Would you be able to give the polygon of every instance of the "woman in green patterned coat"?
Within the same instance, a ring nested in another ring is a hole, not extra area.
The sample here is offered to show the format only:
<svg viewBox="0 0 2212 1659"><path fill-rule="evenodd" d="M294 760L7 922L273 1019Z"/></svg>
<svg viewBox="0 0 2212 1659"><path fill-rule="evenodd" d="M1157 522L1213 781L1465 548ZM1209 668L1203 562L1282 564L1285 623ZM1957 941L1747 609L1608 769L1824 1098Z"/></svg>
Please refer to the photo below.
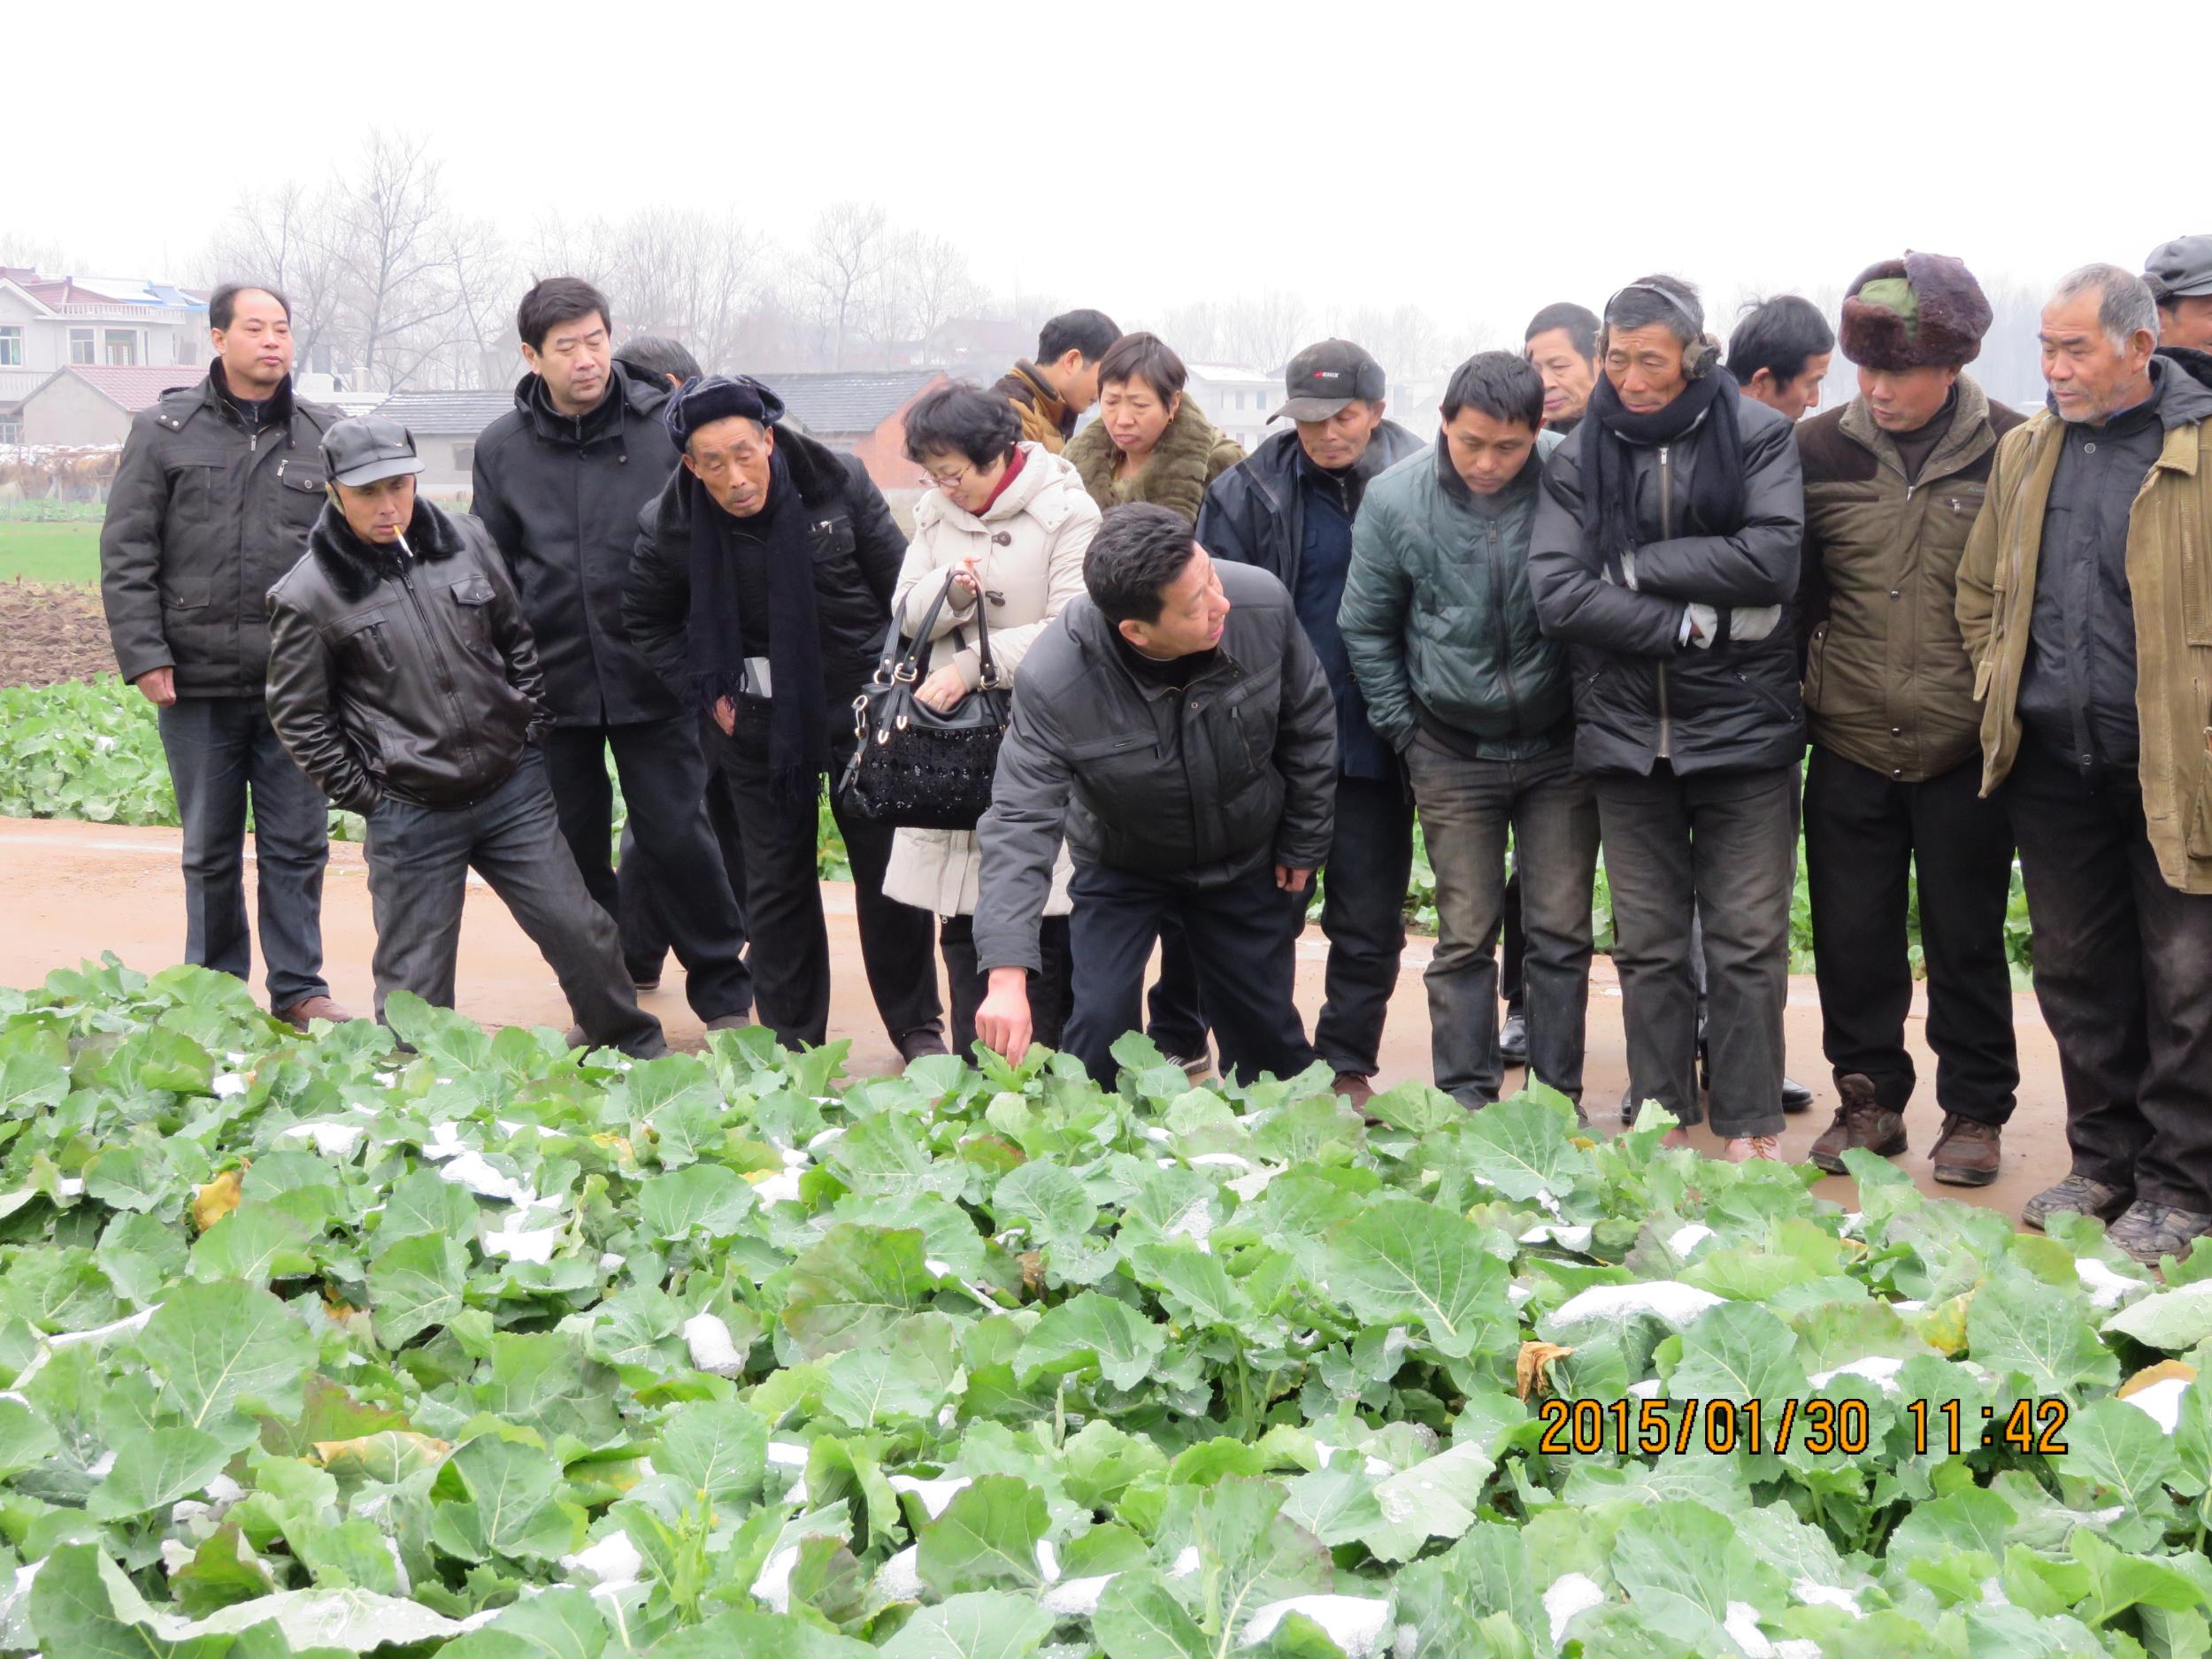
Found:
<svg viewBox="0 0 2212 1659"><path fill-rule="evenodd" d="M1099 416L1076 434L1064 453L1102 511L1137 502L1164 506L1194 524L1210 484L1245 457L1241 447L1214 426L1185 389L1188 373L1179 356L1151 333L1124 335L1099 361ZM1179 930L1163 933L1160 978L1150 995L1148 1033L1164 1055L1199 1076L1205 1071L1209 1027L1198 1006L1195 971Z"/></svg>

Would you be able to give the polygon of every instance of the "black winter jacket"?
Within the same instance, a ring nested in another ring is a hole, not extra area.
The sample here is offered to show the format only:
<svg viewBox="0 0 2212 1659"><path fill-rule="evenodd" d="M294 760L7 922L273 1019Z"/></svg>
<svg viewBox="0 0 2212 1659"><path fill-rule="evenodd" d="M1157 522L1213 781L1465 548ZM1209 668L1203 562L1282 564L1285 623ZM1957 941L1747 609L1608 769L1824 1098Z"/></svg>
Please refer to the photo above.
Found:
<svg viewBox="0 0 2212 1659"><path fill-rule="evenodd" d="M296 761L340 807L366 813L385 795L433 809L471 805L503 783L550 722L534 647L511 576L483 526L419 498L406 536L413 555L368 546L354 536L334 504L326 506L311 535L309 551L266 595L272 644L266 695L272 724Z"/></svg>
<svg viewBox="0 0 2212 1659"><path fill-rule="evenodd" d="M1039 968L1038 928L1064 834L1076 863L1178 878L1195 887L1225 885L1275 863L1309 870L1325 862L1332 840L1337 768L1334 701L1283 584L1262 570L1224 563L1216 571L1232 605L1214 660L1184 688L1140 679L1125 661L1112 628L1087 596L1072 601L1029 649L1017 674L1011 725L1000 751L992 804L977 828L983 874L973 932L979 965Z"/></svg>
<svg viewBox="0 0 2212 1659"><path fill-rule="evenodd" d="M250 430L225 397L219 362L196 384L170 391L134 418L113 484L100 541L104 600L113 649L123 679L134 681L157 668L173 667L180 696L261 697L270 656L265 595L299 559L326 499L319 439L341 411L294 398L288 377L279 389L259 428Z"/></svg>
<svg viewBox="0 0 2212 1659"><path fill-rule="evenodd" d="M775 442L808 511L826 696L831 703L833 733L850 721L850 702L875 669L906 544L886 502L861 462L780 425ZM680 467L638 518L636 546L623 601L623 622L635 645L680 702L689 698L691 680L687 645L690 594L691 518L686 472Z"/></svg>
<svg viewBox="0 0 2212 1659"><path fill-rule="evenodd" d="M1632 470L1639 538L1632 586L1613 580L1585 534L1584 457L1602 429L1586 419L1560 444L1547 464L1530 545L1529 578L1543 630L1572 646L1578 771L1648 773L1663 754L1677 773L1792 764L1802 757L1805 741L1792 603L1800 572L1803 510L1800 463L1791 422L1746 396L1737 405L1747 497L1741 524L1718 526L1683 522L1700 445L1694 442L1639 449ZM1709 649L1681 643L1686 608L1694 602L1716 608L1727 632ZM1735 638L1730 613L1775 608L1760 639Z"/></svg>
<svg viewBox="0 0 2212 1659"><path fill-rule="evenodd" d="M629 638L620 616L641 511L656 501L680 462L660 416L668 394L664 382L631 376L618 362L608 396L580 418L563 417L551 409L538 375L526 375L515 388L516 409L486 427L474 446L472 511L488 530L514 575L539 651L549 703L560 725L627 724L676 718L680 706Z"/></svg>

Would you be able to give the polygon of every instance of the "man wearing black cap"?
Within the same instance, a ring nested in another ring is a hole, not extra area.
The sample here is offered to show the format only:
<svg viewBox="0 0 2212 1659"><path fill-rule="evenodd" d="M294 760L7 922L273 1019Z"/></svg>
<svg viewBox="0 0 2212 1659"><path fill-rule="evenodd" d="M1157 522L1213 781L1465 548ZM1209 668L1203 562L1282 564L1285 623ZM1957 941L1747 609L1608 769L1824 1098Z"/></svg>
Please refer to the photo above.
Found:
<svg viewBox="0 0 2212 1659"><path fill-rule="evenodd" d="M1286 368L1287 401L1270 419L1289 419L1294 427L1275 433L1210 486L1197 521L1197 541L1214 559L1259 565L1290 590L1297 616L1321 663L1335 703L1340 772L1333 842L1323 882L1323 927L1329 939L1325 1005L1315 1030L1315 1049L1336 1071L1338 1087L1363 1101L1370 1088L1404 940L1402 908L1411 864L1412 812L1396 753L1372 731L1337 620L1351 559L1354 520L1371 480L1425 447L1410 432L1385 418L1386 372L1370 354L1352 342L1332 339L1302 349Z"/></svg>
<svg viewBox="0 0 2212 1659"><path fill-rule="evenodd" d="M630 635L680 702L711 715L718 733L718 761L731 788L742 846L758 1018L787 1043L820 1043L826 1036L831 990L829 951L817 867L818 808L826 776L843 766L854 744L852 703L874 668L906 542L862 462L780 426L784 404L772 390L749 377L711 377L688 385L667 402L664 419L683 465L643 512L622 613ZM886 898L881 888L894 835L890 826L847 816L832 802L853 869L862 951L879 1015L903 1057L945 1052L931 914Z"/></svg>
<svg viewBox="0 0 2212 1659"><path fill-rule="evenodd" d="M704 803L709 777L696 724L627 639L619 613L640 511L655 499L679 463L659 412L671 393L659 377L636 376L611 359L611 321L604 296L582 279L557 276L535 283L520 301L516 323L529 370L516 386L515 408L485 430L474 445L472 504L514 573L542 661L554 726L543 747L564 833L595 900L613 917L621 910L611 852L610 752L620 776L630 826L660 888L660 915L686 976L687 1000L710 1030L744 1024L752 1000L741 919L714 845Z"/></svg>
<svg viewBox="0 0 2212 1659"><path fill-rule="evenodd" d="M411 434L396 422L373 418L336 422L321 444L331 496L310 535L308 553L267 593L271 649L266 701L272 724L293 757L336 803L367 818L366 856L378 939L373 967L380 1018L393 991L409 990L434 1005L452 1007L466 877L472 868L499 895L556 972L585 1041L645 1058L665 1050L659 1023L637 1007L610 916L591 900L559 831L540 741L551 723L536 653L512 578L483 526L418 496L415 478L423 470Z"/></svg>
<svg viewBox="0 0 2212 1659"><path fill-rule="evenodd" d="M2144 278L2156 299L2159 319L2159 344L2163 349L2183 348L2212 352L2212 233L2179 236L2154 250L2146 261Z"/></svg>

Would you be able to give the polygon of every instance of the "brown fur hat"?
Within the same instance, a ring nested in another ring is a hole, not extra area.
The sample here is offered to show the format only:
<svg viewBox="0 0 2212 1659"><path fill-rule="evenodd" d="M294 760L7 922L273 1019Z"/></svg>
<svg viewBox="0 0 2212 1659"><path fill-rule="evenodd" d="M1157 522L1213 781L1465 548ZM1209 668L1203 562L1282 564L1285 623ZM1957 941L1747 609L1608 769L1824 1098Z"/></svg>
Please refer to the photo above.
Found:
<svg viewBox="0 0 2212 1659"><path fill-rule="evenodd" d="M1948 256L1909 250L1903 258L1883 261L1864 270L1853 282L1842 306L1839 346L1853 364L1876 370L1899 370L1924 366L1961 366L1975 359L1993 313L1979 284L1962 261ZM1870 283L1876 290L1873 296L1861 297Z"/></svg>

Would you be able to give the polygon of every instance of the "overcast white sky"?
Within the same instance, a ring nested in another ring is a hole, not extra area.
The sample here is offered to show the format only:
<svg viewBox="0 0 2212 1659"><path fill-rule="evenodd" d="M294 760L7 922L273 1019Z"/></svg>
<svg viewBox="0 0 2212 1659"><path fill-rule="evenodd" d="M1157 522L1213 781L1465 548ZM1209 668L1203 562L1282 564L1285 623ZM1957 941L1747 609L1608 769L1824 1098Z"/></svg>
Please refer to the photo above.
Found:
<svg viewBox="0 0 2212 1659"><path fill-rule="evenodd" d="M243 187L324 176L373 124L427 136L445 159L451 197L524 242L535 215L614 216L652 201L733 202L770 236L796 245L822 204L856 196L960 241L985 280L1139 319L1188 300L1293 288L1315 308L1418 302L1448 324L1480 319L1505 329L1555 297L1589 302L1650 269L1686 274L1719 301L1740 288L1825 288L1909 245L1961 255L1985 278L2046 278L2092 258L2139 265L2151 246L2212 219L2212 193L2174 191L2147 128L2138 171L2105 136L2166 96L2121 45L2038 24L2032 8L1993 4L1620 5L1563 0L1078 4L689 0L150 5L119 0L89 32L81 9L27 4L11 17L0 237L58 244L92 268L164 275L182 266Z"/></svg>

